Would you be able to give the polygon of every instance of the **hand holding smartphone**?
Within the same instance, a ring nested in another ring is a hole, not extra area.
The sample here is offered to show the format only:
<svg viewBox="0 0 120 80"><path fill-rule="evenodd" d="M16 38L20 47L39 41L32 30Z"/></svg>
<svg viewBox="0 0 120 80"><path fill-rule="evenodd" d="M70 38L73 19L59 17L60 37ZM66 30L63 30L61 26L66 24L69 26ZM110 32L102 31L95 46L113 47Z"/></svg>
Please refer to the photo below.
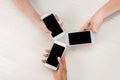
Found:
<svg viewBox="0 0 120 80"><path fill-rule="evenodd" d="M41 19L45 25L48 29L49 30L53 33L51 34L54 40L59 38L62 37L65 33L62 29L55 17L53 13L51 12L50 12L46 14L41 17Z"/></svg>
<svg viewBox="0 0 120 80"><path fill-rule="evenodd" d="M51 69L56 70L57 70L58 66L58 62L57 58L59 57L63 57L62 56L65 50L66 46L67 45L63 43L58 41L54 41L54 43L51 50L49 55L45 63L45 66ZM51 36L52 36L54 40L55 40L63 36L65 33L62 29L58 22L57 21L53 13L51 12L50 12L46 14L41 17L41 19L45 25L48 29L49 30L52 32ZM66 36L66 41L69 46L81 44L84 44L93 43L93 35L92 31L81 31L83 32L78 32L68 33Z"/></svg>
<svg viewBox="0 0 120 80"><path fill-rule="evenodd" d="M45 66L46 66L51 69L56 70L57 70L58 66L58 62L57 58L59 57L63 57L62 56L65 50L66 46L67 45L63 43L58 41L55 41L53 45L49 55L46 61Z"/></svg>

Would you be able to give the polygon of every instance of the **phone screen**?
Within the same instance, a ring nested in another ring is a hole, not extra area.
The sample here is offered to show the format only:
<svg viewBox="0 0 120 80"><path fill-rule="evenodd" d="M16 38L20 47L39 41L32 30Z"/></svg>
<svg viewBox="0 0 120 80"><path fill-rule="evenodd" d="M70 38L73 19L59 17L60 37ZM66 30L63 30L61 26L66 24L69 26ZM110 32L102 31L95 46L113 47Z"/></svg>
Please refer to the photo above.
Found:
<svg viewBox="0 0 120 80"><path fill-rule="evenodd" d="M86 31L84 32L80 32L70 33L68 34L69 42L70 45L80 44L91 43L92 41L91 40L91 36L90 31Z"/></svg>
<svg viewBox="0 0 120 80"><path fill-rule="evenodd" d="M56 19L52 13L51 15L50 15L43 19L44 22L48 29L52 32L52 36L54 37L63 32L63 31Z"/></svg>
<svg viewBox="0 0 120 80"><path fill-rule="evenodd" d="M46 62L47 63L55 67L59 66L58 65L58 62L57 57L61 57L65 49L66 48L55 43L54 44L52 48L48 58Z"/></svg>

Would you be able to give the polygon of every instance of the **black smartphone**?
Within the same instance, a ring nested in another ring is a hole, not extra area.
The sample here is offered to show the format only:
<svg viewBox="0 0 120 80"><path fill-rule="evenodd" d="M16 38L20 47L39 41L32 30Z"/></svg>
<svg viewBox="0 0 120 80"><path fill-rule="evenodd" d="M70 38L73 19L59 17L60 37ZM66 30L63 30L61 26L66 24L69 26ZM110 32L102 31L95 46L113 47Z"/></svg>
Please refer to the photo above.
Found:
<svg viewBox="0 0 120 80"><path fill-rule="evenodd" d="M53 33L51 34L53 38L53 39L57 39L61 37L66 33L64 32L63 31L61 27L55 17L53 13L51 12L50 12L46 14L41 17L41 19L44 23L48 29L49 30Z"/></svg>
<svg viewBox="0 0 120 80"><path fill-rule="evenodd" d="M85 31L81 32L78 32L68 33L66 40L67 39L68 46L69 45L75 45L82 44L93 43L93 33L90 31Z"/></svg>
<svg viewBox="0 0 120 80"><path fill-rule="evenodd" d="M67 45L63 43L58 41L55 41L53 45L49 55L45 64L45 67L46 65L49 69L50 68L54 70L57 70L58 66L58 62L57 58L60 57L62 57L63 54L66 46Z"/></svg>

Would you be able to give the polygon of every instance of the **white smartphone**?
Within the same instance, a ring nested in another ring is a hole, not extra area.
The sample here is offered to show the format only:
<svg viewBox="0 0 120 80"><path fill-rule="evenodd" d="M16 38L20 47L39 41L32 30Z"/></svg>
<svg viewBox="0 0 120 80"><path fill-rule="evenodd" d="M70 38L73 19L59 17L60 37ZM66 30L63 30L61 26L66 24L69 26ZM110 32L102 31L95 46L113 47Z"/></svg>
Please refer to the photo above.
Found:
<svg viewBox="0 0 120 80"><path fill-rule="evenodd" d="M92 31L84 31L80 32L68 33L66 36L67 43L69 46L72 45L84 44L93 43L94 39Z"/></svg>
<svg viewBox="0 0 120 80"><path fill-rule="evenodd" d="M57 58L59 57L63 57L62 56L65 50L66 46L67 45L63 43L58 41L55 41L53 45L49 55L46 61L45 66L46 66L51 69L53 70L57 70L58 66L58 62Z"/></svg>
<svg viewBox="0 0 120 80"><path fill-rule="evenodd" d="M65 33L62 29L55 17L53 13L51 12L50 12L46 14L42 16L41 15L41 19L44 23L48 29L49 30L53 33L51 34L54 40L59 38L63 36Z"/></svg>

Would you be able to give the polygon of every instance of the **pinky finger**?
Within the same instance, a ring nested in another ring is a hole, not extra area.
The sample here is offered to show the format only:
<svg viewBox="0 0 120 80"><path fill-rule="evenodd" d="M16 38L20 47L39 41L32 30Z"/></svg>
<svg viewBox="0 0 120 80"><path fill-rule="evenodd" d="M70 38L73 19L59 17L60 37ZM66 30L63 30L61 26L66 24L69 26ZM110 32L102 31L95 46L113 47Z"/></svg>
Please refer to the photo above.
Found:
<svg viewBox="0 0 120 80"><path fill-rule="evenodd" d="M91 29L93 33L96 33L97 32L95 27L93 25L91 28L90 26L90 31Z"/></svg>

